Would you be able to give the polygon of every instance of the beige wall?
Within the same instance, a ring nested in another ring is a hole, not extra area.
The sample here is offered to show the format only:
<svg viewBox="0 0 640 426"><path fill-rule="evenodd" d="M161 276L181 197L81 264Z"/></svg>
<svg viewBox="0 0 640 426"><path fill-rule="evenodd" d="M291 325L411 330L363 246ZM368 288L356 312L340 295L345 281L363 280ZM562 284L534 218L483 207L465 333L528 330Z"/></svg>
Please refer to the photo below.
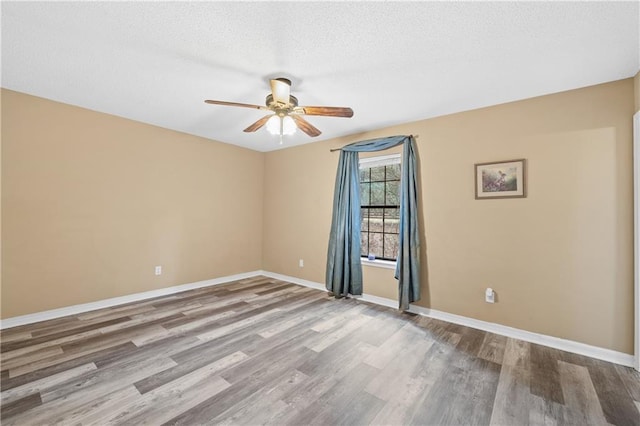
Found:
<svg viewBox="0 0 640 426"><path fill-rule="evenodd" d="M323 283L334 185L338 154L328 150L350 142L395 134L418 134L425 254L421 306L630 353L633 345L632 214L632 154L631 119L634 109L633 78L592 87L416 122L372 132L268 153L265 158L263 269ZM527 158L528 195L525 199L474 200L474 163ZM397 288L392 271L364 266L365 293L396 298ZM494 287L499 302L493 305L483 302L484 288ZM300 257L306 262L304 268L297 267Z"/></svg>
<svg viewBox="0 0 640 426"><path fill-rule="evenodd" d="M418 305L630 353L633 341L631 119L640 84L632 79L436 118L264 154L2 89L2 318L260 269L323 283L337 155L328 149L363 139L396 134L418 134L424 255L423 298ZM528 164L528 197L523 199L475 201L473 191L473 163L526 157ZM396 299L397 287L392 270L364 267L365 293ZM484 304L482 291L489 285L498 292L498 304ZM163 265L163 276L153 276L154 265Z"/></svg>
<svg viewBox="0 0 640 426"><path fill-rule="evenodd" d="M2 136L1 138L2 130L2 97L4 91L0 90L0 318L4 318L2 316L2 260L2 217L1 198L2 178Z"/></svg>
<svg viewBox="0 0 640 426"><path fill-rule="evenodd" d="M635 111L640 111L640 71L635 75L634 80L634 89L635 107Z"/></svg>
<svg viewBox="0 0 640 426"><path fill-rule="evenodd" d="M262 189L263 157L261 153L2 89L2 314L3 318L260 269L262 244ZM163 275L154 276L154 265L163 265Z"/></svg>

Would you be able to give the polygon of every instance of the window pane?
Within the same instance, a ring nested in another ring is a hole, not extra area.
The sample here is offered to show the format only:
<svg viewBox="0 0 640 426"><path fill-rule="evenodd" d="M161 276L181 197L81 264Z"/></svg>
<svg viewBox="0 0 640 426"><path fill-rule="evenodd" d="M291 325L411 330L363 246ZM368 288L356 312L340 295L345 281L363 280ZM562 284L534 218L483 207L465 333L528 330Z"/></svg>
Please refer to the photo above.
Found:
<svg viewBox="0 0 640 426"><path fill-rule="evenodd" d="M361 206L373 206L371 207L361 207L360 217L361 221L361 256L373 255L377 258L396 259L398 250L399 214L399 208L388 208L384 206L399 206L401 169L401 164L391 164L387 161L386 164L373 167L364 167L359 171L360 181Z"/></svg>
<svg viewBox="0 0 640 426"><path fill-rule="evenodd" d="M361 231L368 231L369 229L368 208L361 208Z"/></svg>
<svg viewBox="0 0 640 426"><path fill-rule="evenodd" d="M398 234L384 234L384 258L396 259L398 250Z"/></svg>
<svg viewBox="0 0 640 426"><path fill-rule="evenodd" d="M369 211L369 231L376 232L383 232L383 209L377 208L370 208Z"/></svg>
<svg viewBox="0 0 640 426"><path fill-rule="evenodd" d="M368 233L364 232L361 232L361 256L368 256Z"/></svg>
<svg viewBox="0 0 640 426"><path fill-rule="evenodd" d="M371 181L384 181L385 179L385 166L377 166L379 167L374 167L370 168L371 172Z"/></svg>
<svg viewBox="0 0 640 426"><path fill-rule="evenodd" d="M361 183L360 186L360 199L361 205L368 205L370 204L369 193L369 188L371 184L369 183Z"/></svg>
<svg viewBox="0 0 640 426"><path fill-rule="evenodd" d="M370 205L384 205L385 201L384 193L385 189L385 182L375 182L370 184L371 186L371 192Z"/></svg>
<svg viewBox="0 0 640 426"><path fill-rule="evenodd" d="M399 181L393 181L391 182L386 182L386 205L399 205Z"/></svg>
<svg viewBox="0 0 640 426"><path fill-rule="evenodd" d="M369 253L373 254L377 257L383 257L382 249L383 233L369 233Z"/></svg>
<svg viewBox="0 0 640 426"><path fill-rule="evenodd" d="M385 166L387 167L386 172L387 174L386 179L389 180L397 179L398 181L400 178L400 164L392 164L394 165Z"/></svg>
<svg viewBox="0 0 640 426"><path fill-rule="evenodd" d="M369 169L367 168L363 168L365 169L360 169L360 182L368 182L370 181L369 174Z"/></svg>
<svg viewBox="0 0 640 426"><path fill-rule="evenodd" d="M399 233L399 209L384 209L384 232Z"/></svg>

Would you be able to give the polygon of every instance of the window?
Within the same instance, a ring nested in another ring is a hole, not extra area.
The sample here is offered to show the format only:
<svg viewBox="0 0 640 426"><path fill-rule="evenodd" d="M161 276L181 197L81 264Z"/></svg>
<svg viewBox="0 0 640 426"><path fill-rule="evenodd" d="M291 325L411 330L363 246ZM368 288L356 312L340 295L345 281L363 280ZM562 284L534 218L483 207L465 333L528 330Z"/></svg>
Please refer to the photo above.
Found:
<svg viewBox="0 0 640 426"><path fill-rule="evenodd" d="M377 259L395 261L398 254L399 226L400 180L401 174L400 154L360 159L360 161L361 225L361 257L373 256Z"/></svg>

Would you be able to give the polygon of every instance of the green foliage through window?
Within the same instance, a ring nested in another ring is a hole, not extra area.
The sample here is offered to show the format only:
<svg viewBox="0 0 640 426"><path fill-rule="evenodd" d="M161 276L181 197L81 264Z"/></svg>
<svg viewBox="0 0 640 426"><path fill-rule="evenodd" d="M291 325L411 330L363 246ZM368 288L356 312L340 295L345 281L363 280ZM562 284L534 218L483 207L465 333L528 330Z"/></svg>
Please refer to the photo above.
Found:
<svg viewBox="0 0 640 426"><path fill-rule="evenodd" d="M390 260L395 261L398 253L399 221L400 176L401 166L398 159L397 163L367 167L366 163L360 166L361 223L361 256L366 257L373 254L376 259Z"/></svg>

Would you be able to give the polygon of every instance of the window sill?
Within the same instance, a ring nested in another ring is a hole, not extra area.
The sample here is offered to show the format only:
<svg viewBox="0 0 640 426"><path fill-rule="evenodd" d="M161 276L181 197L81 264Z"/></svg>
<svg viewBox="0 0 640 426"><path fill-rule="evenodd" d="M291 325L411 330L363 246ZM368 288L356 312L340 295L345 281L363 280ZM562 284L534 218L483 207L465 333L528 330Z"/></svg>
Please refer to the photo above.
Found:
<svg viewBox="0 0 640 426"><path fill-rule="evenodd" d="M388 269L396 269L396 262L394 261L380 260L369 260L366 258L361 258L361 261L362 265L366 266L370 266Z"/></svg>

